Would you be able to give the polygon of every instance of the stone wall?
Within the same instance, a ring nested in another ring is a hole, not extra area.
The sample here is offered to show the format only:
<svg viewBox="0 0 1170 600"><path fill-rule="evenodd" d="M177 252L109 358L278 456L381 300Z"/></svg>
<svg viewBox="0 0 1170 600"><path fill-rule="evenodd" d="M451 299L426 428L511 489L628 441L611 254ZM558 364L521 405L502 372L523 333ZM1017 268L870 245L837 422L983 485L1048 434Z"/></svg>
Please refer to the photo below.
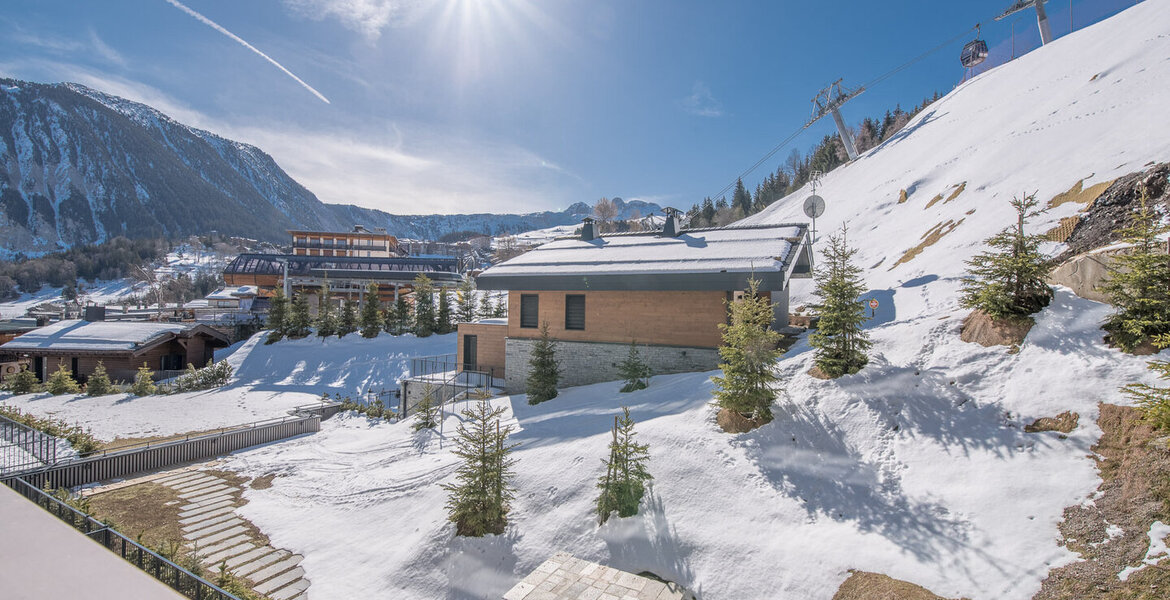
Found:
<svg viewBox="0 0 1170 600"><path fill-rule="evenodd" d="M556 356L560 365L561 375L559 387L569 387L622 379L618 373L618 365L625 360L629 352L629 344L594 342L575 342L558 340ZM645 345L638 344L638 352L654 375L712 370L717 368L719 358L716 348L708 348ZM511 393L524 393L531 355L536 340L509 337L506 341L506 392Z"/></svg>

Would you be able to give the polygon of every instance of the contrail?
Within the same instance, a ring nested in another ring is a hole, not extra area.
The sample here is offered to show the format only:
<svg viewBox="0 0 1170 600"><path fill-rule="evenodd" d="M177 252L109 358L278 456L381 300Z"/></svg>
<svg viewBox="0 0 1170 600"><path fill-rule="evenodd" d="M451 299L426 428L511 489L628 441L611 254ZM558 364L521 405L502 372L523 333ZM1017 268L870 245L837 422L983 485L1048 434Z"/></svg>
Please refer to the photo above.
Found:
<svg viewBox="0 0 1170 600"><path fill-rule="evenodd" d="M330 105L330 101L326 97L275 60L239 37L200 13L188 7L177 0L165 0L170 4L225 35L257 54L275 66L324 102Z"/></svg>

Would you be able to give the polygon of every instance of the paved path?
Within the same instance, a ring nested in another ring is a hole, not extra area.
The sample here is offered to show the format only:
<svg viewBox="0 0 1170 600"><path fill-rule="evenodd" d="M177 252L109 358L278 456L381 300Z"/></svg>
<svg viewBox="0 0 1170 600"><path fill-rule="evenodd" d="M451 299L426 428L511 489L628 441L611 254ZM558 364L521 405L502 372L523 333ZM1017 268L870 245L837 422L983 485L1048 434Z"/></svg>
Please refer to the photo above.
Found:
<svg viewBox="0 0 1170 600"><path fill-rule="evenodd" d="M303 557L261 543L253 537L248 521L236 515L235 508L240 505L241 488L217 476L197 470L186 469L164 473L152 481L174 490L185 503L181 505L179 514L181 530L189 548L195 550L211 574L217 573L220 565L225 563L231 572L250 581L254 590L274 600L305 600L310 583L299 564Z"/></svg>
<svg viewBox="0 0 1170 600"><path fill-rule="evenodd" d="M693 600L693 597L676 584L662 582L576 558L566 552L560 552L540 565L531 573L503 596L504 600Z"/></svg>

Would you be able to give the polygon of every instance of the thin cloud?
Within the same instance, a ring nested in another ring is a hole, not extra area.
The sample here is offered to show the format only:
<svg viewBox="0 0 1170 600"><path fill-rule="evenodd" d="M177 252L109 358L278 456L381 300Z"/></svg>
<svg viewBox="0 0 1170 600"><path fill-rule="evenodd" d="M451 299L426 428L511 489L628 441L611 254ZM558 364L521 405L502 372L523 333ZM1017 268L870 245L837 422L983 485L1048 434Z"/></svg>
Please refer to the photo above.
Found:
<svg viewBox="0 0 1170 600"><path fill-rule="evenodd" d="M693 115L712 118L723 116L724 112L721 104L713 95L709 87L701 81L696 81L692 88L692 93L682 100L683 109L687 112Z"/></svg>
<svg viewBox="0 0 1170 600"><path fill-rule="evenodd" d="M266 54L239 37L200 13L188 7L176 0L165 0L170 4L223 34L247 48L268 61L327 104L331 103L325 96Z"/></svg>
<svg viewBox="0 0 1170 600"><path fill-rule="evenodd" d="M89 31L91 45L97 53L109 62L120 66L125 67L127 63L125 59L121 54L104 42L92 28Z"/></svg>
<svg viewBox="0 0 1170 600"><path fill-rule="evenodd" d="M409 20L409 16L416 13L415 9L428 4L430 0L284 0L284 4L295 12L310 18L319 20L328 17L336 18L346 28L359 32L372 41L379 38L383 30L393 24Z"/></svg>

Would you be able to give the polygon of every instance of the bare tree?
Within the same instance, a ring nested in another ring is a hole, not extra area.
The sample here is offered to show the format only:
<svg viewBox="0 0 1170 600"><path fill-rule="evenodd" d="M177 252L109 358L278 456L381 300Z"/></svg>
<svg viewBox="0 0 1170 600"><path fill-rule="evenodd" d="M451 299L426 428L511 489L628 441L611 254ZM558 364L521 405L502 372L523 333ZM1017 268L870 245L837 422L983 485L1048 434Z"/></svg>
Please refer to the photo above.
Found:
<svg viewBox="0 0 1170 600"><path fill-rule="evenodd" d="M604 224L613 221L617 216L617 208L610 199L603 197L597 201L594 207L594 215L597 220Z"/></svg>

